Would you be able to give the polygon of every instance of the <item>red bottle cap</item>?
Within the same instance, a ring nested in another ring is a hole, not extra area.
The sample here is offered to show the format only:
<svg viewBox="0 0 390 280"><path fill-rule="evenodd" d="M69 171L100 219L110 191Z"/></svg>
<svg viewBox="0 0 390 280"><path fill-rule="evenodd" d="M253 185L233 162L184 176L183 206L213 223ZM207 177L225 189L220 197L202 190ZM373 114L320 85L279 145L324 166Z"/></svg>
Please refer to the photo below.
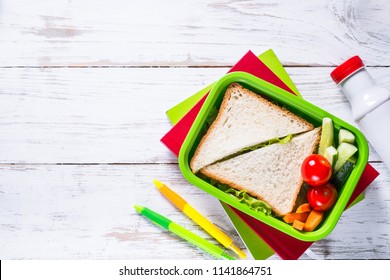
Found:
<svg viewBox="0 0 390 280"><path fill-rule="evenodd" d="M353 73L365 66L364 65L363 61L361 60L359 56L353 56L333 70L330 75L334 81L338 84L348 76Z"/></svg>

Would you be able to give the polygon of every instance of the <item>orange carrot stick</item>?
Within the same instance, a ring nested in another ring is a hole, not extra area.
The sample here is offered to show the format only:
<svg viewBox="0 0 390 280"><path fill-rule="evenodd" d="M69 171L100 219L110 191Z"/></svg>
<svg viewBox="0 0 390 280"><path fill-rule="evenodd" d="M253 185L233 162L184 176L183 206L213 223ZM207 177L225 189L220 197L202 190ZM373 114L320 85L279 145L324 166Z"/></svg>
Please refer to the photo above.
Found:
<svg viewBox="0 0 390 280"><path fill-rule="evenodd" d="M307 219L305 223L304 230L310 232L314 230L321 222L323 218L324 212L313 210L312 210L307 218Z"/></svg>
<svg viewBox="0 0 390 280"><path fill-rule="evenodd" d="M310 204L309 203L305 203L301 205L297 208L296 213L301 213L310 212L311 210Z"/></svg>
<svg viewBox="0 0 390 280"><path fill-rule="evenodd" d="M286 223L290 223L289 224L294 222L294 220L299 220L297 221L305 222L308 217L309 213L310 212L306 212L304 213L289 213L284 216L283 219Z"/></svg>

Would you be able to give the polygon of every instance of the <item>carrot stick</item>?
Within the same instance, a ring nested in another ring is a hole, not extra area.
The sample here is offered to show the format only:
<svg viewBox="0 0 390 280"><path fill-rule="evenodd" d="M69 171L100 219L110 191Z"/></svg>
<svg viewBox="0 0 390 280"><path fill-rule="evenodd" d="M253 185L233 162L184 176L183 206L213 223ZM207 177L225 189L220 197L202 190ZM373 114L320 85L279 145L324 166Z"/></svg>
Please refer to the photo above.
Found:
<svg viewBox="0 0 390 280"><path fill-rule="evenodd" d="M305 222L308 217L309 213L310 212L306 212L304 213L289 213L284 216L283 219L286 223L290 223L289 224L294 222L294 220L299 220L297 221Z"/></svg>
<svg viewBox="0 0 390 280"><path fill-rule="evenodd" d="M324 213L320 211L312 210L308 216L304 226L304 230L310 232L314 230L321 222L323 218Z"/></svg>
<svg viewBox="0 0 390 280"><path fill-rule="evenodd" d="M293 225L292 225L295 229L302 230L303 230L304 226L305 226L305 222L302 222L298 220L294 220Z"/></svg>
<svg viewBox="0 0 390 280"><path fill-rule="evenodd" d="M303 204L302 204L297 208L296 213L301 213L310 212L311 210L310 204L309 203L305 203Z"/></svg>

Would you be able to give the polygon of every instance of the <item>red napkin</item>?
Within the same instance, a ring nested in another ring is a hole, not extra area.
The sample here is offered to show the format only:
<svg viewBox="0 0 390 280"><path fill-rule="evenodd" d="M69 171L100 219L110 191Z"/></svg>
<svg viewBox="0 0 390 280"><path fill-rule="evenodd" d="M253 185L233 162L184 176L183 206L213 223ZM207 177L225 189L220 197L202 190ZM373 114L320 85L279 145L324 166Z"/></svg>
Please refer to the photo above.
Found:
<svg viewBox="0 0 390 280"><path fill-rule="evenodd" d="M282 259L297 259L311 246L312 242L307 242L296 239L272 227L267 225L256 219L232 207L231 207L235 213L251 227L253 231L257 233ZM184 141L207 96L207 94L160 140L177 156ZM287 86L284 82L279 79L263 62L250 51L240 59L236 65L231 68L229 72L240 71L247 72L275 85L293 94L294 94ZM365 190L368 186L379 174L369 163L367 165L356 188L349 202L349 204Z"/></svg>

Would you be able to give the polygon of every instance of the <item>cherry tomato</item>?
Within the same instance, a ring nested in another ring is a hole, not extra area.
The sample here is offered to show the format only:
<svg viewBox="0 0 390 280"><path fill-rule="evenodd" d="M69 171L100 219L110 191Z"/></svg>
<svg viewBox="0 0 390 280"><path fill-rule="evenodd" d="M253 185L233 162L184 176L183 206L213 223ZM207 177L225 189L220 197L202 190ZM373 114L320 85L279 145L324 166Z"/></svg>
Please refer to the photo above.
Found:
<svg viewBox="0 0 390 280"><path fill-rule="evenodd" d="M313 154L305 158L301 166L301 174L304 181L309 185L313 186L317 186L322 185L328 182L331 177L332 173L332 167L328 160L323 156L319 154Z"/></svg>
<svg viewBox="0 0 390 280"><path fill-rule="evenodd" d="M335 187L330 183L328 183L323 185L314 187L310 187L307 194L307 198L309 203L312 208L313 209L319 211L325 211L330 209L335 203L337 199L337 191Z"/></svg>

